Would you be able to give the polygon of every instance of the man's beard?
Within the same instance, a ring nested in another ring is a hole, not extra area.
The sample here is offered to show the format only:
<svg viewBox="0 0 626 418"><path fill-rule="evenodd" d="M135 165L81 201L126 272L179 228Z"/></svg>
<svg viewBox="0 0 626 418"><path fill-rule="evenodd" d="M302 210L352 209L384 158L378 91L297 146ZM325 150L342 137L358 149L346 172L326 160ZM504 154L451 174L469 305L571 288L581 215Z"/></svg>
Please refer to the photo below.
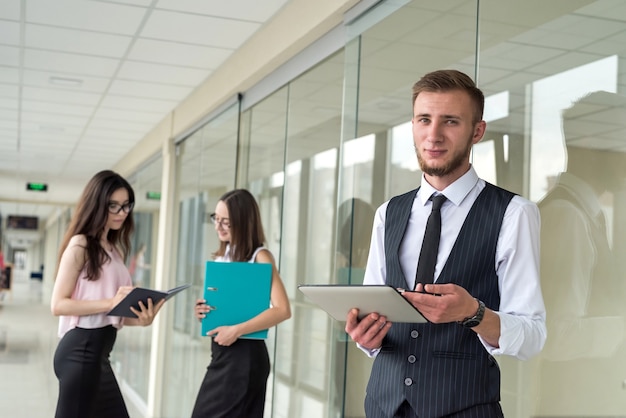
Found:
<svg viewBox="0 0 626 418"><path fill-rule="evenodd" d="M417 156L419 165L422 172L430 176L437 177L442 177L447 175L453 172L464 164L467 160L469 156L471 150L472 144L470 139L465 150L454 155L452 159L446 164L440 167L436 167L428 166L422 158L420 154L416 149Z"/></svg>

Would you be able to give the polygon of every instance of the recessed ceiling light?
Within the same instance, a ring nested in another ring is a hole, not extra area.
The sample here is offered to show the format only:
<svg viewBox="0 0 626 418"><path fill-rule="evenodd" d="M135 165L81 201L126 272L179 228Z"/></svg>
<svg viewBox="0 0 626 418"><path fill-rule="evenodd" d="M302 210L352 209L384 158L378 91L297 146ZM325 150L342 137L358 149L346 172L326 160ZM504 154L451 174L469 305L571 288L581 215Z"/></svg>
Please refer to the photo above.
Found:
<svg viewBox="0 0 626 418"><path fill-rule="evenodd" d="M49 79L50 84L63 86L70 87L78 87L82 85L83 84L83 80L82 79L72 78L63 77L51 76Z"/></svg>

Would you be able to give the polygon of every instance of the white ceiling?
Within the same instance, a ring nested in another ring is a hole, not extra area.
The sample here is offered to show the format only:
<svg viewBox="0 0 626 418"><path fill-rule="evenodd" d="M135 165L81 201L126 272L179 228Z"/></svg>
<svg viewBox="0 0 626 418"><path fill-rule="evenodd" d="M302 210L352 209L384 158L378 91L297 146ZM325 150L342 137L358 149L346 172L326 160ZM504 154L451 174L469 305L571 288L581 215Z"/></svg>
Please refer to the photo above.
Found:
<svg viewBox="0 0 626 418"><path fill-rule="evenodd" d="M114 0L1 0L0 5L0 212L4 218L13 214L46 218L56 207L74 204L87 179L99 170L113 167L169 112L182 101L289 0ZM25 190L27 181L48 183L48 193L39 193Z"/></svg>
<svg viewBox="0 0 626 418"><path fill-rule="evenodd" d="M73 206L87 179L97 170L114 167L158 122L227 59L229 55L290 0L116 0L0 0L0 213L5 217L12 214L46 217L59 206ZM527 84L617 54L617 92L625 92L626 68L624 61L626 2L581 0L556 1L528 0L524 2L508 1L504 7L486 7L481 13L481 57L479 83L487 95L510 92L510 117L489 123L492 131L525 134ZM363 87L359 92L359 123L392 126L405 122L410 116L409 93L416 76L434 68L453 66L471 74L476 64L473 52L476 4L462 0L447 0L443 2L414 1L399 14L368 31L361 54ZM316 95L331 94L344 79L311 80L311 87L299 98L311 106L310 114L315 113ZM49 190L46 194L25 191L27 181L49 183ZM274 109L278 127L284 131L284 109L280 105ZM606 149L626 150L621 136L606 145ZM323 128L302 122L289 125L318 132ZM268 120L274 112L268 103ZM258 135L270 128L254 129ZM160 166L154 163L153 171L157 174ZM343 67L343 57L334 64ZM325 97L319 103L333 103ZM418 55L406 51L424 51Z"/></svg>

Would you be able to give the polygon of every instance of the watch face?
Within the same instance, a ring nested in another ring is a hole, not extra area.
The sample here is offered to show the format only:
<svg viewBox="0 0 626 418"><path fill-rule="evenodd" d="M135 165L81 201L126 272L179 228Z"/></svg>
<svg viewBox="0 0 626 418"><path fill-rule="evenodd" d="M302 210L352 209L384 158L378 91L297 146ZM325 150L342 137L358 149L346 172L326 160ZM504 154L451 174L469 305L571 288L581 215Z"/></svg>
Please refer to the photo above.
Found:
<svg viewBox="0 0 626 418"><path fill-rule="evenodd" d="M483 318L485 309L485 304L481 301L477 299L479 305L478 309L476 313L473 317L467 318L463 321L461 323L464 327L471 328L478 326L481 322Z"/></svg>
<svg viewBox="0 0 626 418"><path fill-rule="evenodd" d="M468 328L472 328L479 325L480 321L473 318L463 322L463 326Z"/></svg>

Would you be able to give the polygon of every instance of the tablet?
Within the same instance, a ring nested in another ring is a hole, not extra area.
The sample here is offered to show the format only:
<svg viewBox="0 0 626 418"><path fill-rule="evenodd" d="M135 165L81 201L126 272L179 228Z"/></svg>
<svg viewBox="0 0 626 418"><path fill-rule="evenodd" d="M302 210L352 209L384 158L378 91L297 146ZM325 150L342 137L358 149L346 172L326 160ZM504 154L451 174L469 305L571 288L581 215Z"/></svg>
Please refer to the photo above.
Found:
<svg viewBox="0 0 626 418"><path fill-rule="evenodd" d="M393 322L422 323L427 321L419 311L394 288L387 285L299 285L298 289L310 300L327 312L330 316L339 321L346 321L346 317L351 308L359 308L359 319L370 313L375 312L385 316L387 320Z"/></svg>

